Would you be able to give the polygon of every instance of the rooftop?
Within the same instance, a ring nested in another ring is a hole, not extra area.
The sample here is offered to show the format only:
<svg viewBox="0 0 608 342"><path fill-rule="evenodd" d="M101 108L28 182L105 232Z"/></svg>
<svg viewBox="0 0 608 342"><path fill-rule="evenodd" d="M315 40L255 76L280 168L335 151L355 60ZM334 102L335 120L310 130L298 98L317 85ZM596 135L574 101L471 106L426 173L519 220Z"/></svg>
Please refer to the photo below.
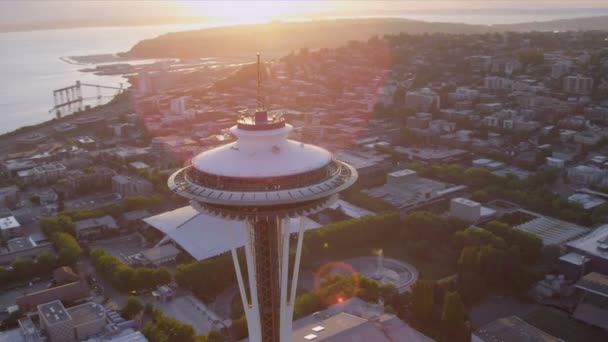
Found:
<svg viewBox="0 0 608 342"><path fill-rule="evenodd" d="M450 201L457 203L468 206L472 207L476 206L480 206L480 203L476 202L466 198L458 197L459 198L454 198Z"/></svg>
<svg viewBox="0 0 608 342"><path fill-rule="evenodd" d="M576 265L581 266L584 264L587 259L585 256L577 253L571 252L560 257L559 260Z"/></svg>
<svg viewBox="0 0 608 342"><path fill-rule="evenodd" d="M608 224L605 224L593 230L588 234L568 243L567 246L590 255L596 256L602 258L608 259Z"/></svg>
<svg viewBox="0 0 608 342"><path fill-rule="evenodd" d="M72 319L70 315L63 305L60 300L56 300L51 302L39 305L38 304L38 309L41 314L48 323L50 325L65 321L68 321Z"/></svg>
<svg viewBox="0 0 608 342"><path fill-rule="evenodd" d="M231 247L229 236L225 230L232 226L236 247L244 246L244 236L245 223L242 221L231 221L200 213L191 206L187 206L174 210L146 218L144 222L167 235L156 246L166 243L168 240L172 240L193 257L198 260L203 260L229 251ZM303 216L305 230L309 230L319 228L319 224ZM299 219L289 219L287 225L293 234L299 230Z"/></svg>
<svg viewBox="0 0 608 342"><path fill-rule="evenodd" d="M84 230L101 226L105 226L111 228L117 229L119 227L113 217L109 215L106 215L101 217L93 218L82 220L75 222L75 230L77 231Z"/></svg>
<svg viewBox="0 0 608 342"><path fill-rule="evenodd" d="M404 170L395 171L388 174L388 176L395 177L402 177L417 174L417 172L413 170L407 169L402 169Z"/></svg>
<svg viewBox="0 0 608 342"><path fill-rule="evenodd" d="M601 295L601 296L608 297L608 275L601 274L596 272L591 272L582 277L575 285L578 288Z"/></svg>
<svg viewBox="0 0 608 342"><path fill-rule="evenodd" d="M549 217L541 216L537 214L532 214L538 217L537 218L516 226L514 228L534 234L542 239L544 245L557 245L565 243L581 236L589 232L589 228L584 227L576 224Z"/></svg>
<svg viewBox="0 0 608 342"><path fill-rule="evenodd" d="M158 246L142 251L141 253L144 258L150 262L154 263L155 262L170 257L174 257L181 252L175 247L171 244L166 244L164 245Z"/></svg>
<svg viewBox="0 0 608 342"><path fill-rule="evenodd" d="M0 230L2 230L21 227L19 223L14 216L7 216L9 217L0 218Z"/></svg>
<svg viewBox="0 0 608 342"><path fill-rule="evenodd" d="M9 240L6 242L8 247L9 251L13 252L14 251L24 250L32 248L36 246L36 244L31 237L18 237Z"/></svg>
<svg viewBox="0 0 608 342"><path fill-rule="evenodd" d="M90 302L71 307L66 310L73 319L74 326L82 325L87 323L93 321L100 319L105 319L105 310L103 306L99 304Z"/></svg>
<svg viewBox="0 0 608 342"><path fill-rule="evenodd" d="M425 160L442 160L461 156L467 154L468 152L464 150L458 149L434 148L410 148L399 146L394 148L396 152L407 155L411 158Z"/></svg>
<svg viewBox="0 0 608 342"><path fill-rule="evenodd" d="M576 193L568 197L568 201L571 202L580 204L585 210L591 209L601 205L606 202L605 200L595 197L589 194L580 193Z"/></svg>
<svg viewBox="0 0 608 342"><path fill-rule="evenodd" d="M517 316L508 316L510 317L501 318L485 325L474 332L474 336L479 340L486 342L561 342L561 340L529 324Z"/></svg>

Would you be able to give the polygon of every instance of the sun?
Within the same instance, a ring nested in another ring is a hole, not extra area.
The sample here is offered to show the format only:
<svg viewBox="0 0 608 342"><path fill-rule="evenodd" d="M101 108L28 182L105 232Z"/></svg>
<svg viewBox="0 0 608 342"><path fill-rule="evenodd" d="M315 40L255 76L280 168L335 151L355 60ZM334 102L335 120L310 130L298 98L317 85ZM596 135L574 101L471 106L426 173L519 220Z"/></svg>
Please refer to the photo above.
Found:
<svg viewBox="0 0 608 342"><path fill-rule="evenodd" d="M205 17L223 22L238 23L253 23L266 22L276 20L287 20L308 19L312 14L326 10L328 4L321 1L182 1L175 4L182 7L181 9L185 15Z"/></svg>

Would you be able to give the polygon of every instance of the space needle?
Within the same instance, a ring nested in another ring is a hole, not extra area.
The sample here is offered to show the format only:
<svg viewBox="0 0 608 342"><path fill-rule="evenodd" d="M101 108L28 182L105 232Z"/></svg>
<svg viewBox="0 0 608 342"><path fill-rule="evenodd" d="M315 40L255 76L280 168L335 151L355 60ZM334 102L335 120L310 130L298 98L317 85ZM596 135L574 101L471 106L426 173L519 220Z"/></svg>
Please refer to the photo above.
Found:
<svg viewBox="0 0 608 342"><path fill-rule="evenodd" d="M200 212L226 219L226 232L232 242L231 252L251 342L281 342L291 341L293 315L304 231L303 217L324 209L336 199L338 193L352 185L358 177L356 170L351 166L335 159L329 151L319 147L287 139L293 128L282 116L267 114L262 99L260 77L260 59L257 55L258 81L257 109L253 115L242 115L229 131L236 137L237 141L202 153L194 157L189 165L170 176L167 184L173 192L190 200L192 206ZM235 231L245 235L246 282L238 259L234 237ZM290 268L290 230L287 220L299 217L300 221L295 248L295 260ZM234 230L228 221L244 221L244 230ZM205 239L205 229L201 227L200 238Z"/></svg>

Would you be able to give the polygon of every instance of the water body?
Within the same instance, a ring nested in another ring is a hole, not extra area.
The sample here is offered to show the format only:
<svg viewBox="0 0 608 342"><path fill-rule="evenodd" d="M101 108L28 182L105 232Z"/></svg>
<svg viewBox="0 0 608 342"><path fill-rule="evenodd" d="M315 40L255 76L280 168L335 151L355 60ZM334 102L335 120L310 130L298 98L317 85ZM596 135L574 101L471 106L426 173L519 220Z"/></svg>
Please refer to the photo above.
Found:
<svg viewBox="0 0 608 342"><path fill-rule="evenodd" d="M77 71L88 66L70 64L62 61L60 57L112 53L127 51L140 40L155 37L163 33L198 28L204 25L168 25L166 26L106 27L0 33L0 134L12 131L22 126L35 124L52 119L55 115L49 112L53 104L52 90L75 84L77 80L86 83L110 86L128 85L122 76L101 76ZM83 88L85 97L98 95L96 90ZM95 105L99 102L95 100L88 104ZM104 91L104 95L112 94Z"/></svg>
<svg viewBox="0 0 608 342"><path fill-rule="evenodd" d="M52 119L54 114L48 112L53 105L52 90L72 85L78 80L85 83L116 86L127 81L119 76L98 76L91 73L78 72L86 66L69 64L59 59L62 57L112 53L127 51L140 40L152 38L164 33L220 25L217 23L169 25L157 26L77 28L70 29L0 33L0 134L14 130L22 126L35 124ZM474 24L507 23L526 21L560 19L558 18L608 14L608 9L565 10L530 12L514 10L507 13L497 13L473 11L458 13L450 13L440 12L411 14L407 16L412 19L449 22L462 22ZM96 96L96 90L84 88L85 96ZM377 13L372 15L381 16L389 13ZM97 104L96 100L89 104Z"/></svg>

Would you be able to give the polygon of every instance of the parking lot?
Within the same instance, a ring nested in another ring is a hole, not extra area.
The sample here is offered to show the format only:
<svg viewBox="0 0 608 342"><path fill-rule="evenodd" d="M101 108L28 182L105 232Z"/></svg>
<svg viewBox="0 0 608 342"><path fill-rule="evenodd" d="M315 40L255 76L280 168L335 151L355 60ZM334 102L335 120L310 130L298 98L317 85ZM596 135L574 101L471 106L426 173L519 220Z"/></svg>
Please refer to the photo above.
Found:
<svg viewBox="0 0 608 342"><path fill-rule="evenodd" d="M191 324L194 328L197 334L205 334L213 330L218 330L222 328L222 326L217 315L212 311L203 303L191 295L183 295L164 303L157 303L155 307L169 316L179 320L187 324Z"/></svg>
<svg viewBox="0 0 608 342"><path fill-rule="evenodd" d="M90 209L102 207L116 203L120 201L121 199L120 195L115 193L97 193L89 195L80 197L78 199L65 201L65 205L66 209Z"/></svg>
<svg viewBox="0 0 608 342"><path fill-rule="evenodd" d="M131 255L135 254L148 247L146 243L145 238L138 233L134 233L132 234L115 238L95 241L90 244L91 249L97 247L102 247L105 249L111 254L119 258L124 262L127 262L126 258Z"/></svg>

